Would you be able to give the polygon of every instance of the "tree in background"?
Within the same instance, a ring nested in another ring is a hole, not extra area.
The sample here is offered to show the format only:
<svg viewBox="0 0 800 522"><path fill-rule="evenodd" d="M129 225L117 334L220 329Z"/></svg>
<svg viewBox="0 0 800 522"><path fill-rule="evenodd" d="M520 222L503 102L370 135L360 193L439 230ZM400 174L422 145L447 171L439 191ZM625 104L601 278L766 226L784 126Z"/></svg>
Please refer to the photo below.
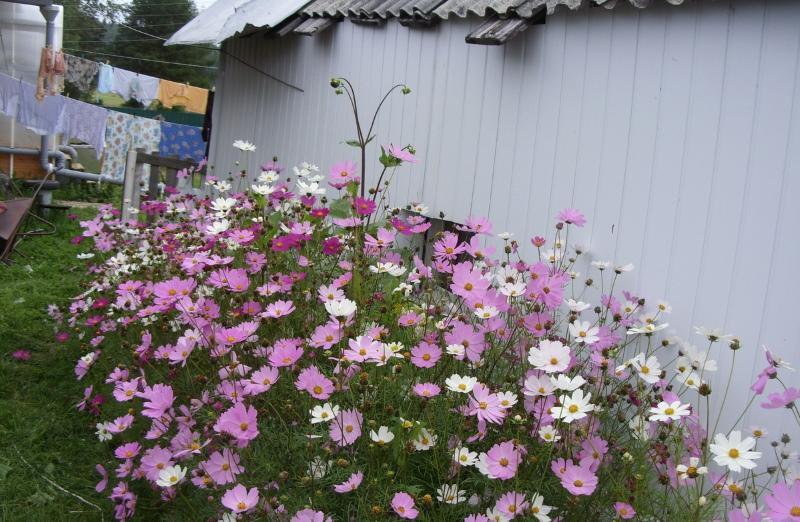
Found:
<svg viewBox="0 0 800 522"><path fill-rule="evenodd" d="M197 11L191 0L133 0L129 5L117 5L115 18L124 24L117 27L109 48L111 54L137 57L152 60L209 66L215 66L217 58L217 52L206 49L188 46L163 46L164 40L168 38L196 15ZM202 68L120 58L110 58L110 63L123 68L161 78L202 87L209 87L213 81L213 70Z"/></svg>

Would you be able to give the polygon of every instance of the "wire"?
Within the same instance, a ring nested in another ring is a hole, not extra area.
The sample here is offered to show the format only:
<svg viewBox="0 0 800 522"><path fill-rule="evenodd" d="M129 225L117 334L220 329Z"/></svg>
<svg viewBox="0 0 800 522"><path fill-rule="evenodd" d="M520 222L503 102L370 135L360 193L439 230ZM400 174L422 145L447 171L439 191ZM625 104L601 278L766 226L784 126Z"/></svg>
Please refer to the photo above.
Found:
<svg viewBox="0 0 800 522"><path fill-rule="evenodd" d="M186 24L186 22L174 22L176 23L156 24L148 24L148 27L161 27L178 26L182 26ZM87 31L92 29L76 28L65 28L67 29L61 29L65 32L72 31ZM97 29L98 30L105 30L108 28L104 26Z"/></svg>
<svg viewBox="0 0 800 522"><path fill-rule="evenodd" d="M126 56L87 50L62 47L63 50L81 53L86 53L105 56L142 61L151 62L175 65L211 69L216 69L216 67L191 64L167 61Z"/></svg>
<svg viewBox="0 0 800 522"><path fill-rule="evenodd" d="M123 39L101 40L72 40L63 42L64 45L86 43L105 43L128 42L140 42L153 41L153 38L142 38L138 39Z"/></svg>

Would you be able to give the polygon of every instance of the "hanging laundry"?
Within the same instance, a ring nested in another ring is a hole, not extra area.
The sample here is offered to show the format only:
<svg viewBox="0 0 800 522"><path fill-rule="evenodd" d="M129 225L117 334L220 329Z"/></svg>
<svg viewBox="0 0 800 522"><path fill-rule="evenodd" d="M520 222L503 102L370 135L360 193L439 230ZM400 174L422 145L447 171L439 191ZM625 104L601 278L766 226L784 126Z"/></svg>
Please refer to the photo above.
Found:
<svg viewBox="0 0 800 522"><path fill-rule="evenodd" d="M185 107L187 111L201 114L205 113L208 97L208 90L162 79L160 82L158 98L165 107L170 108L176 105L180 105Z"/></svg>
<svg viewBox="0 0 800 522"><path fill-rule="evenodd" d="M65 102L65 98L59 95L46 97L41 102L37 97L37 87L25 82L19 82L19 106L17 119L19 123L38 134L56 134L61 123Z"/></svg>
<svg viewBox="0 0 800 522"><path fill-rule="evenodd" d="M69 98L65 98L64 110L58 132L63 133L66 140L73 138L78 139L94 147L97 159L101 156L104 148L108 115L109 111L101 107Z"/></svg>
<svg viewBox="0 0 800 522"><path fill-rule="evenodd" d="M198 163L205 157L206 145L202 137L202 130L198 127L189 126L185 125L167 122L161 122L161 137L159 149L160 156L176 156L180 159L191 159Z"/></svg>
<svg viewBox="0 0 800 522"><path fill-rule="evenodd" d="M154 77L134 72L119 68L114 68L113 73L113 91L119 94L126 99L134 99L140 102L146 106L158 97L160 79Z"/></svg>
<svg viewBox="0 0 800 522"><path fill-rule="evenodd" d="M66 64L65 81L73 85L82 92L86 92L91 91L98 75L99 63L72 55L66 54L64 56Z"/></svg>
<svg viewBox="0 0 800 522"><path fill-rule="evenodd" d="M114 76L113 72L114 68L107 64L103 64L99 64L98 77L98 82L97 91L100 93L107 93L112 92L114 83Z"/></svg>
<svg viewBox="0 0 800 522"><path fill-rule="evenodd" d="M131 144L131 128L134 120L134 116L119 112L109 111L107 116L104 155L101 171L101 175L105 176L118 180L124 179L127 153Z"/></svg>
<svg viewBox="0 0 800 522"><path fill-rule="evenodd" d="M138 117L135 116L131 129L133 139L132 141L134 149L143 149L148 153L153 153L158 151L161 138L161 131L160 122L153 119ZM144 186L148 186L150 174L150 165L145 164L143 167L141 180Z"/></svg>
<svg viewBox="0 0 800 522"><path fill-rule="evenodd" d="M65 73L65 63L63 51L45 47L41 50L40 65L38 73L36 96L37 100L43 100L47 94L52 96L57 94L63 90L63 85Z"/></svg>
<svg viewBox="0 0 800 522"><path fill-rule="evenodd" d="M17 117L19 102L19 98L20 80L14 78L0 72L0 113L1 113L13 119Z"/></svg>

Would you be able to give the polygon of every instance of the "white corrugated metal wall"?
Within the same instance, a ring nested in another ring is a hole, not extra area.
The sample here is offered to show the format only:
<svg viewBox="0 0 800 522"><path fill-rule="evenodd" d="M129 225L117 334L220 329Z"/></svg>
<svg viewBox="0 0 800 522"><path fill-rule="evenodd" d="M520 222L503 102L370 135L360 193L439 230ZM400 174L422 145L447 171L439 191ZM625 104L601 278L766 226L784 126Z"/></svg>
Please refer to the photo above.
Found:
<svg viewBox="0 0 800 522"><path fill-rule="evenodd" d="M287 166L307 159L326 168L340 159L356 159L355 150L340 142L354 135L346 98L335 96L327 81L335 75L348 77L357 87L363 112L375 106L381 93L395 82L407 82L414 94L390 101L378 125L379 143L413 143L419 150L420 164L397 172L393 204L422 201L456 221L470 214L490 216L498 231L511 230L521 239L546 230L559 208L573 205L585 211L590 221L576 239L590 249L592 258L634 263L638 268L626 281L643 295L670 300L676 310L670 321L678 333L688 337L691 325L717 326L740 336L746 347L738 356L731 404L741 404L756 373L763 367L762 343L800 364L800 324L794 304L800 292L800 94L800 4L792 0L691 1L681 6L657 5L641 10L625 5L611 11L599 8L559 13L501 47L466 45L463 38L478 20L450 20L432 29L408 29L392 22L379 29L344 22L314 38L295 36L270 41L259 35L228 42L227 50L306 90L298 94L229 59L218 85L212 161L222 173L239 157L229 144L237 138L254 140L258 147L248 169L276 153ZM763 412L751 418L773 426L779 412ZM714 383L719 395L726 376L720 375Z"/></svg>

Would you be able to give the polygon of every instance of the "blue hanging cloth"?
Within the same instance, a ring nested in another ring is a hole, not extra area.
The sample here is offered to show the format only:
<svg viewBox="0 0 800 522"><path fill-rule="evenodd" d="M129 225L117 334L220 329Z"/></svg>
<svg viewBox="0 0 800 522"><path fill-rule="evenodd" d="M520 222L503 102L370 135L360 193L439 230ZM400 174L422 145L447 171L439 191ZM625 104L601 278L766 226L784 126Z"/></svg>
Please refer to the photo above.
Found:
<svg viewBox="0 0 800 522"><path fill-rule="evenodd" d="M160 156L176 156L180 159L190 159L199 163L205 156L206 145L202 138L201 132L201 128L197 127L161 121L161 139L159 149Z"/></svg>

